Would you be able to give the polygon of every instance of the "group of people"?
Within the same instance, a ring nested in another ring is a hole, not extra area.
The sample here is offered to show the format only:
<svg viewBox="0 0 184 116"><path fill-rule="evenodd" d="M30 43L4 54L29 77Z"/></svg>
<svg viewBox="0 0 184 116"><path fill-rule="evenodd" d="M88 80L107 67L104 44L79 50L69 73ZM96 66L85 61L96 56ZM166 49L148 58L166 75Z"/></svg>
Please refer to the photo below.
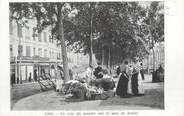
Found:
<svg viewBox="0 0 184 116"><path fill-rule="evenodd" d="M133 64L129 64L128 61L126 61L117 68L117 74L119 78L116 88L116 95L122 97L122 98L127 97L129 97L133 95L136 96L144 95L144 89L142 83L142 82L144 79L144 77L143 64L137 60L135 60ZM91 65L87 70L88 77L95 77L95 79L107 78L111 78L110 77L106 71L107 70L104 70L100 64L99 62L97 67L93 69L93 68ZM91 78L87 78L89 79Z"/></svg>
<svg viewBox="0 0 184 116"><path fill-rule="evenodd" d="M142 80L144 80L144 75L142 65L143 64L135 60L134 64L129 64L128 61L125 61L124 63L120 65L117 69L117 73L119 78L116 88L116 95L122 97L122 98L127 97L129 97L133 95L137 96L142 95L144 95L144 89L142 85ZM105 78L113 78L109 75L108 74L108 70L103 69L99 62L98 65L96 68L94 68L91 66L88 67L85 73L86 77L86 81L89 85L90 83L90 81L95 79L96 80L104 80L104 77ZM58 89L62 87L60 86L62 82L59 82L63 79L58 79L57 84L56 90L60 90ZM58 67L57 72L59 78L61 75L59 67ZM106 80L108 80L109 79L105 79ZM115 88L115 83L114 86ZM112 82L114 82L113 80ZM105 83L104 85L106 85Z"/></svg>
<svg viewBox="0 0 184 116"><path fill-rule="evenodd" d="M129 61L125 61L124 63L117 68L117 72L119 79L116 90L116 94L122 98L127 97L129 97L133 95L137 96L142 95L144 95L144 89L142 85L142 80L144 80L144 76L142 67L142 63L141 63L137 61L135 61L133 65L131 65L127 62Z"/></svg>
<svg viewBox="0 0 184 116"><path fill-rule="evenodd" d="M106 68L102 68L102 67L100 63L97 64L99 65L95 68L92 68L94 67L90 65L87 69L86 71L86 75L89 80L92 78L95 79L110 78L111 78L108 74L108 70Z"/></svg>

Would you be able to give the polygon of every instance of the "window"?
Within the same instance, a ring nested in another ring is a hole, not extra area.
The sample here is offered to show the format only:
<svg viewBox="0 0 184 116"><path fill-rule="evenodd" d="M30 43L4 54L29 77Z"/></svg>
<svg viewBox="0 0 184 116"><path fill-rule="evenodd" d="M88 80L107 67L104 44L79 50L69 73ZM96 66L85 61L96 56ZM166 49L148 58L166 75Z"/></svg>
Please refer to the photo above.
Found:
<svg viewBox="0 0 184 116"><path fill-rule="evenodd" d="M44 34L44 42L47 42L47 33L46 32L42 33Z"/></svg>
<svg viewBox="0 0 184 116"><path fill-rule="evenodd" d="M26 39L30 39L30 31L28 26L25 26L25 37Z"/></svg>
<svg viewBox="0 0 184 116"><path fill-rule="evenodd" d="M22 32L22 28L21 24L17 23L17 33L18 37L22 38L23 37Z"/></svg>
<svg viewBox="0 0 184 116"><path fill-rule="evenodd" d="M14 46L10 45L10 56L13 56L13 47Z"/></svg>
<svg viewBox="0 0 184 116"><path fill-rule="evenodd" d="M39 48L38 50L38 54L41 58L42 56L42 48Z"/></svg>
<svg viewBox="0 0 184 116"><path fill-rule="evenodd" d="M42 37L40 32L38 35L38 39L41 43L42 40Z"/></svg>
<svg viewBox="0 0 184 116"><path fill-rule="evenodd" d="M61 59L61 55L59 51L57 58L57 59Z"/></svg>
<svg viewBox="0 0 184 116"><path fill-rule="evenodd" d="M45 49L44 52L44 57L47 57L47 49Z"/></svg>
<svg viewBox="0 0 184 116"><path fill-rule="evenodd" d="M18 56L22 56L23 50L23 46L22 45L18 45Z"/></svg>
<svg viewBox="0 0 184 116"><path fill-rule="evenodd" d="M49 38L49 42L52 43L53 43L53 38Z"/></svg>
<svg viewBox="0 0 184 116"><path fill-rule="evenodd" d="M26 56L30 56L30 46L26 46Z"/></svg>
<svg viewBox="0 0 184 116"><path fill-rule="evenodd" d="M37 55L36 54L36 48L33 48L33 56Z"/></svg>

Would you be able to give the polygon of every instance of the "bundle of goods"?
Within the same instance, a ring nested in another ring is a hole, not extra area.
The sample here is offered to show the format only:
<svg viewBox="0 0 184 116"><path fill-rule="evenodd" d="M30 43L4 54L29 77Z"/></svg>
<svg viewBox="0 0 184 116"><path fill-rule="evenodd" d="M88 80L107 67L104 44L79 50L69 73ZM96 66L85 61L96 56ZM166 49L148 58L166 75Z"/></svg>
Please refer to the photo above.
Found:
<svg viewBox="0 0 184 116"><path fill-rule="evenodd" d="M89 90L91 94L89 95L91 95L91 99L96 99L94 100L100 99L104 99L102 100L109 98L109 97L113 97L115 94L114 90L113 90L115 86L114 80L111 78L103 78L99 79L94 79L90 81L91 88L92 86L96 91L94 92L90 90L92 89L89 89Z"/></svg>
<svg viewBox="0 0 184 116"><path fill-rule="evenodd" d="M115 85L114 80L111 78L103 78L99 79L91 80L90 84L93 85L97 86L95 87L103 88L104 91L106 91L114 89Z"/></svg>
<svg viewBox="0 0 184 116"><path fill-rule="evenodd" d="M63 85L62 92L65 94L70 94L74 84L76 83L80 83L79 82L78 80L72 80L68 81L64 84Z"/></svg>
<svg viewBox="0 0 184 116"><path fill-rule="evenodd" d="M72 98L83 100L87 99L88 100L101 99L96 97L98 96L104 91L100 88L98 88L94 86L90 86L86 84L88 83L81 83L80 81L76 80L72 80L67 82L66 82L63 87L63 93L64 91L65 95L70 94L72 94L72 96L70 96L66 99L71 99L69 98L74 99Z"/></svg>
<svg viewBox="0 0 184 116"><path fill-rule="evenodd" d="M72 94L72 96L70 96L70 97L82 100L84 100L86 96L87 89L85 84L81 83L82 82L75 80L71 80L73 81L68 81L68 82L64 84L63 88L63 92L66 94Z"/></svg>
<svg viewBox="0 0 184 116"><path fill-rule="evenodd" d="M82 74L78 74L75 78L75 80L77 80L81 82L81 83L85 83L86 81L86 74L84 73L80 73Z"/></svg>
<svg viewBox="0 0 184 116"><path fill-rule="evenodd" d="M63 87L63 92L66 94L73 94L67 99L73 98L77 99L81 101L82 100L93 100L106 99L110 97L114 96L114 92L113 90L115 86L114 82L112 78L107 78L95 79L91 80L90 84L89 85L84 81L80 81L84 78L79 78L76 80L71 80L65 83Z"/></svg>
<svg viewBox="0 0 184 116"><path fill-rule="evenodd" d="M103 93L103 89L99 88L98 88L95 86L88 86L87 92L86 95L86 99L89 100L97 100L101 99L101 94Z"/></svg>
<svg viewBox="0 0 184 116"><path fill-rule="evenodd" d="M99 88L94 86L90 86L93 88L90 88L87 90L86 97L88 100L104 100L110 97L116 96L115 95L115 94L114 90L110 90L104 91L103 88Z"/></svg>

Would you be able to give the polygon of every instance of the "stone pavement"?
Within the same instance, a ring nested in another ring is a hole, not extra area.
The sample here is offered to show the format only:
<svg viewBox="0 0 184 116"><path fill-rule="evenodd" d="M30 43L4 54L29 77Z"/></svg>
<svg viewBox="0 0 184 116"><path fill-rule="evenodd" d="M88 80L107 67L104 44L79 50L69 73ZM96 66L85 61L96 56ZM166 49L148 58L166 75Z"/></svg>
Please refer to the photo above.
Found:
<svg viewBox="0 0 184 116"><path fill-rule="evenodd" d="M128 110L139 110L160 109L164 109L164 83L151 83L151 78L148 76L146 76L146 80L144 81L145 95L143 96L127 98L120 98L117 96L110 98L106 100L94 100L78 102L65 102L63 97L59 95L55 92L53 91L49 91L26 97L20 100L13 106L13 110Z"/></svg>
<svg viewBox="0 0 184 116"><path fill-rule="evenodd" d="M39 86L38 82L33 82L29 83L26 83L13 85L11 88L11 110L13 106L17 101L18 101L23 98L29 96L39 93L44 93L41 91L40 84ZM48 90L50 90L53 88L49 87L48 86ZM43 82L44 84L47 82Z"/></svg>

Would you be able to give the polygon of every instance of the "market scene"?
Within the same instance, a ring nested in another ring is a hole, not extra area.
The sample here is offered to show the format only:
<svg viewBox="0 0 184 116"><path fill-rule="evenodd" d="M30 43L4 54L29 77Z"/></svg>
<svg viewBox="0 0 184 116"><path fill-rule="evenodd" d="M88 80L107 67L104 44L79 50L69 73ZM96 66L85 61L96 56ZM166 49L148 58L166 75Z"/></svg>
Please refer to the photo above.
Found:
<svg viewBox="0 0 184 116"><path fill-rule="evenodd" d="M139 110L164 109L164 57L164 7L163 2L156 2L68 2L54 3L50 2L36 3L19 3L13 2L9 3L9 12L10 65L10 96L11 110L124 110L128 109L133 110Z"/></svg>

